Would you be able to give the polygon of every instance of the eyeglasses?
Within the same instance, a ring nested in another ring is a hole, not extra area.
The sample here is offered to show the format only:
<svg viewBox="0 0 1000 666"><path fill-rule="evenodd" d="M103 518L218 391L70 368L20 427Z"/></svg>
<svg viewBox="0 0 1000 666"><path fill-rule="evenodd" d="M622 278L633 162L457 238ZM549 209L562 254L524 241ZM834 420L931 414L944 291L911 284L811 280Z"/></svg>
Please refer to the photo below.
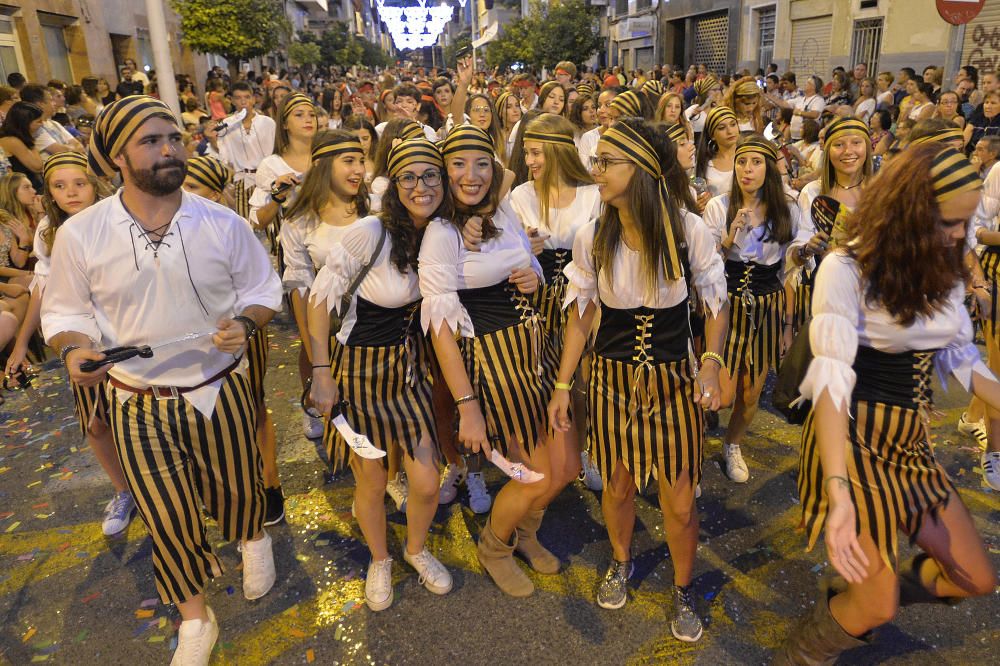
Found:
<svg viewBox="0 0 1000 666"><path fill-rule="evenodd" d="M476 106L470 108L470 111L474 113L487 113L490 111L490 107L486 106Z"/></svg>
<svg viewBox="0 0 1000 666"><path fill-rule="evenodd" d="M393 182L397 184L404 190L412 190L416 188L418 181L422 181L426 188L436 188L442 183L442 173L438 170L432 169L425 172L419 176L411 173L405 173L393 179Z"/></svg>
<svg viewBox="0 0 1000 666"><path fill-rule="evenodd" d="M590 167L599 173L605 173L609 165L618 164L631 163L632 160L621 158L611 158L604 156L590 156Z"/></svg>

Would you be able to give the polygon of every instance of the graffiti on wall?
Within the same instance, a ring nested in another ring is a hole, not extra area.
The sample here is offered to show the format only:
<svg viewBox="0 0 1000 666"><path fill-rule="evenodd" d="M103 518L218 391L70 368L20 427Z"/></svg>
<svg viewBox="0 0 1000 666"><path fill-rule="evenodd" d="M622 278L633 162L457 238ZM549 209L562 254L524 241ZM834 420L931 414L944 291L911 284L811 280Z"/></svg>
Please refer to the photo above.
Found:
<svg viewBox="0 0 1000 666"><path fill-rule="evenodd" d="M964 65L974 65L981 71L987 70L996 71L1000 66L1000 22L987 25L968 26L967 29L972 31L971 37L973 48L969 50ZM971 38L966 32L966 42Z"/></svg>
<svg viewBox="0 0 1000 666"><path fill-rule="evenodd" d="M806 38L797 45L793 46L791 55L790 70L796 72L823 74L818 68L825 68L825 56L820 53L820 46L816 39L812 38Z"/></svg>

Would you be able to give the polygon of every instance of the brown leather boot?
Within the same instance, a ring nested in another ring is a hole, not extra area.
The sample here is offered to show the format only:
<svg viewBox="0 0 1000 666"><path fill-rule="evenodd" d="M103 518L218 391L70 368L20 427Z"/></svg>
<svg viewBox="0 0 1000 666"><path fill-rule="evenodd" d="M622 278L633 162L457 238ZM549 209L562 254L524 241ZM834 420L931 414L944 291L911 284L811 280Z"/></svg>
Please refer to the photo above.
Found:
<svg viewBox="0 0 1000 666"><path fill-rule="evenodd" d="M491 520L488 520L481 533L477 549L477 558L498 587L506 594L516 597L527 597L534 593L534 585L514 559L513 552L518 542L516 530L512 536L513 542L507 545L497 537L492 529Z"/></svg>
<svg viewBox="0 0 1000 666"><path fill-rule="evenodd" d="M830 612L829 601L835 594L826 581L822 587L820 597L813 612L802 622L781 648L771 663L780 666L831 666L843 651L868 644L870 640L867 635L862 639L849 634L839 625Z"/></svg>
<svg viewBox="0 0 1000 666"><path fill-rule="evenodd" d="M561 564L560 560L543 546L537 538L537 532L543 520L545 509L529 511L516 527L517 540L516 551L525 558L534 571L543 574L555 574L559 572Z"/></svg>
<svg viewBox="0 0 1000 666"><path fill-rule="evenodd" d="M899 607L920 603L955 605L963 600L959 597L938 597L928 590L923 581L921 574L921 570L925 563L932 558L927 553L922 553L900 564L897 573L899 584Z"/></svg>

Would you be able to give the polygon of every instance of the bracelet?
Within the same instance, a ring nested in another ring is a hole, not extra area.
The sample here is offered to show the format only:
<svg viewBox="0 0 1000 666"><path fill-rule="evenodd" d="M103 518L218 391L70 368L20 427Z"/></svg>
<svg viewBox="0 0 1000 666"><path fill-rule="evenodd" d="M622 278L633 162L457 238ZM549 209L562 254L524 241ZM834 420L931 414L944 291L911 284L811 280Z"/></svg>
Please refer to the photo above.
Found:
<svg viewBox="0 0 1000 666"><path fill-rule="evenodd" d="M245 334L247 341L254 337L258 329L256 322L250 317L243 315L233 316L233 320L241 323L245 329Z"/></svg>
<svg viewBox="0 0 1000 666"><path fill-rule="evenodd" d="M478 397L474 394L469 394L455 400L455 405L458 406L470 402L478 401Z"/></svg>
<svg viewBox="0 0 1000 666"><path fill-rule="evenodd" d="M67 345L61 350L60 355L60 359L65 366L68 354L75 350L80 349L79 345Z"/></svg>
<svg viewBox="0 0 1000 666"><path fill-rule="evenodd" d="M559 382L557 380L554 384L554 388L557 390L561 390L570 391L572 388L572 383Z"/></svg>
<svg viewBox="0 0 1000 666"><path fill-rule="evenodd" d="M706 351L701 355L700 360L703 364L707 360L711 360L716 362L720 367L725 367L725 363L723 358L721 355L714 352Z"/></svg>
<svg viewBox="0 0 1000 666"><path fill-rule="evenodd" d="M852 485L851 484L850 480L844 476L834 475L830 475L824 479L823 483L823 487L825 491L827 485L830 480L836 479L841 481L848 486Z"/></svg>
<svg viewBox="0 0 1000 666"><path fill-rule="evenodd" d="M326 368L332 368L331 364L317 364L310 366L313 368L311 369Z"/></svg>

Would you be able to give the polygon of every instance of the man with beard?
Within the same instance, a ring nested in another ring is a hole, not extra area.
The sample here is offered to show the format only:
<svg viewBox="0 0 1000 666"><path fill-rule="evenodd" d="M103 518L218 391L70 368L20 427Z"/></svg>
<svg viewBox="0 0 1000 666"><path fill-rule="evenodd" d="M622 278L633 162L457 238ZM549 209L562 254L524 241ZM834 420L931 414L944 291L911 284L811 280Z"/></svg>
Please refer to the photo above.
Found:
<svg viewBox="0 0 1000 666"><path fill-rule="evenodd" d="M202 505L217 522L226 539L241 541L244 596L255 600L268 592L276 579L270 538L262 527L265 506L259 454L255 442L255 403L247 375L246 344L257 328L266 324L280 306L282 290L267 254L246 223L228 209L180 190L186 171L186 155L179 129L167 105L148 96L129 96L107 106L94 124L90 145L90 167L100 177L122 171L123 189L65 222L51 258L52 275L42 307L42 327L47 341L59 350L73 380L86 387L108 375L112 432L130 490L152 538L156 588L163 603L175 603L183 619L172 664L207 664L219 629L202 591L209 578L222 574L222 567L207 538ZM100 348L150 345L153 352L84 372L81 363L106 359Z"/></svg>

